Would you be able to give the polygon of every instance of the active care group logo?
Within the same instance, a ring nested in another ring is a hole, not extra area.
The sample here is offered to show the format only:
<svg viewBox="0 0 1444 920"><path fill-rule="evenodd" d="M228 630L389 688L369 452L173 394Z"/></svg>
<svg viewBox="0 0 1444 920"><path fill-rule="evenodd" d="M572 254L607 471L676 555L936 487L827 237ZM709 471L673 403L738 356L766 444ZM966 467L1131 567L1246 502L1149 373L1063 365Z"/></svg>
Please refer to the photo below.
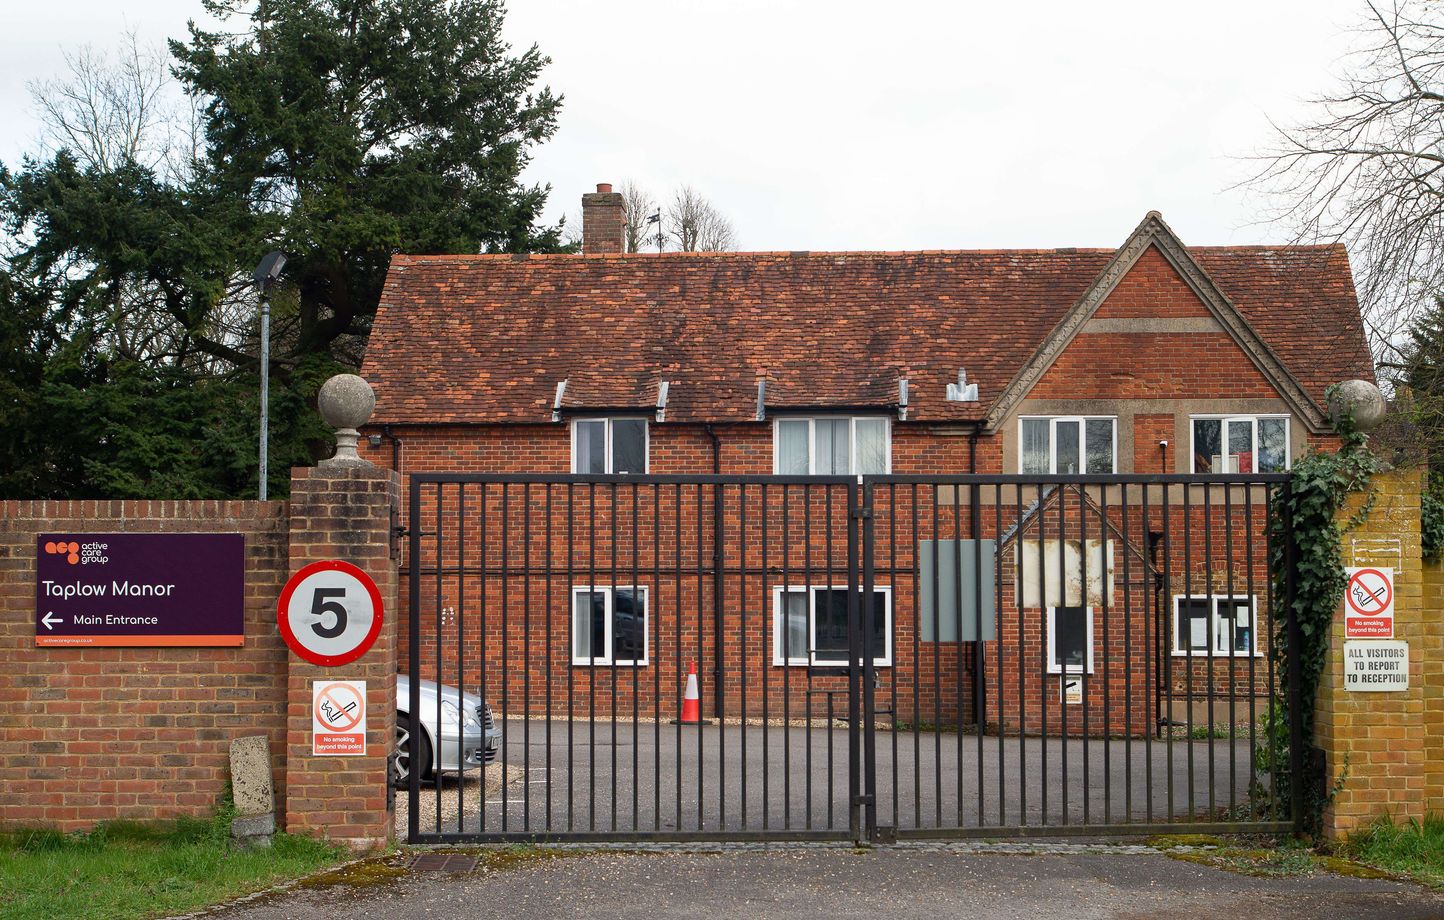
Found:
<svg viewBox="0 0 1444 920"><path fill-rule="evenodd" d="M101 542L82 542L62 540L49 540L44 543L43 549L46 554L63 556L69 565L86 564L105 564L108 560L108 544Z"/></svg>

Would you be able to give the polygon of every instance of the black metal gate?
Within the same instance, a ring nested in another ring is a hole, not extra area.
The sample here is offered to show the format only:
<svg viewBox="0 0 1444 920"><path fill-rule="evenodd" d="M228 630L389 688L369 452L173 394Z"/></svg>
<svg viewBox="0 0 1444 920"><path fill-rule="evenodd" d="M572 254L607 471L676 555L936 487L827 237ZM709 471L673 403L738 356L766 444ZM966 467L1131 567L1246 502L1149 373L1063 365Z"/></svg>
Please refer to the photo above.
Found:
<svg viewBox="0 0 1444 920"><path fill-rule="evenodd" d="M1285 703L1297 677L1271 653L1293 627L1287 587L1269 578L1271 554L1289 554L1267 526L1287 475L1143 476L595 476L416 474L411 477L405 576L411 600L406 652L409 691L398 702L406 738L408 838L415 842L528 840L889 839L922 837L1286 830L1298 810L1278 777L1299 775L1297 707ZM701 722L680 722L692 667L700 685Z"/></svg>

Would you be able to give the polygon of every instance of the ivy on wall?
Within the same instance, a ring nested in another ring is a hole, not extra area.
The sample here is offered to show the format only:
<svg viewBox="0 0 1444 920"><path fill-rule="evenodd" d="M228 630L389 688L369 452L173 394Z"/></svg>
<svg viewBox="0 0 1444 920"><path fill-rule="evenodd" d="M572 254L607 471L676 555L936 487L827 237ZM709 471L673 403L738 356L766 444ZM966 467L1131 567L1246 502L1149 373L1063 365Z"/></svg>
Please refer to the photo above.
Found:
<svg viewBox="0 0 1444 920"><path fill-rule="evenodd" d="M1427 491L1421 496L1421 545L1423 557L1427 560L1438 561L1444 549L1444 501Z"/></svg>
<svg viewBox="0 0 1444 920"><path fill-rule="evenodd" d="M1271 709L1266 734L1274 743L1261 742L1255 758L1272 779L1270 796L1285 797L1295 781L1302 783L1304 804L1303 829L1315 834L1321 826L1323 813L1339 786L1327 776L1321 758L1315 752L1314 712L1320 680L1327 665L1331 624L1347 584L1341 548L1343 534L1359 524L1368 514L1374 500L1368 496L1357 513L1341 523L1337 516L1349 494L1367 492L1371 476L1379 470L1379 460L1367 449L1365 436L1357 431L1348 417L1334 422L1343 443L1339 451L1309 453L1293 465L1289 486L1273 504L1270 522L1270 570L1275 598L1286 598L1299 625L1301 677L1298 700L1303 720L1303 776L1293 778L1289 754L1290 697L1286 691L1289 648L1288 607L1278 611L1270 653L1281 679L1281 689ZM1290 544L1294 560L1293 593L1288 591ZM1288 800L1269 803L1282 811ZM1444 517L1441 513L1439 527L1444 530Z"/></svg>

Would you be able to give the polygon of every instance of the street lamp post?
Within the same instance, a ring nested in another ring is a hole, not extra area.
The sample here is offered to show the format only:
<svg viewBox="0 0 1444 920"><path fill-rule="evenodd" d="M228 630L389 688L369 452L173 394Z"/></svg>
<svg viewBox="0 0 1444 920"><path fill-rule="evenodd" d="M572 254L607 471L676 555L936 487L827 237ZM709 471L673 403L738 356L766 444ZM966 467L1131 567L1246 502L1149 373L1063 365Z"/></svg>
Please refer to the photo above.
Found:
<svg viewBox="0 0 1444 920"><path fill-rule="evenodd" d="M260 326L260 421L259 444L259 481L258 496L261 501L267 500L268 482L269 375L270 315L269 290L279 277L286 262L286 256L277 250L265 255L255 270L254 281L260 296L261 321Z"/></svg>

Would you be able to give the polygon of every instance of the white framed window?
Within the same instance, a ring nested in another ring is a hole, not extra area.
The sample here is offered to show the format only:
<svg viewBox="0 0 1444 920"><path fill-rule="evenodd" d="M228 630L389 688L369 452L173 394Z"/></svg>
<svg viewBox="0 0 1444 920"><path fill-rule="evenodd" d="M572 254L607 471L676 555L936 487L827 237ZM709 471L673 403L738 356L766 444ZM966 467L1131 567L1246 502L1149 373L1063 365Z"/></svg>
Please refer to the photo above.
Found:
<svg viewBox="0 0 1444 920"><path fill-rule="evenodd" d="M1174 620L1172 654L1176 656L1248 657L1263 655L1257 644L1256 625L1257 604L1255 597L1230 595L1175 595L1174 600Z"/></svg>
<svg viewBox="0 0 1444 920"><path fill-rule="evenodd" d="M1116 417L1092 416L1026 417L1019 418L1019 472L1026 474L1110 474L1116 472Z"/></svg>
<svg viewBox="0 0 1444 920"><path fill-rule="evenodd" d="M1049 674L1070 673L1094 673L1094 612L1092 607L1064 606L1047 608L1047 670Z"/></svg>
<svg viewBox="0 0 1444 920"><path fill-rule="evenodd" d="M832 475L885 474L891 471L890 444L890 419L885 416L821 416L816 418L778 417L774 419L774 473L781 475Z"/></svg>
<svg viewBox="0 0 1444 920"><path fill-rule="evenodd" d="M773 590L774 608L774 666L805 666L814 665L846 667L848 662L848 644L847 587L842 585L828 586L775 586ZM875 655L873 661L874 666L887 667L892 665L892 599L890 586L875 586L871 603L865 613Z"/></svg>
<svg viewBox="0 0 1444 920"><path fill-rule="evenodd" d="M648 623L649 593L647 586L573 586L572 591L572 623L571 656L573 666L644 666L648 665L649 645Z"/></svg>
<svg viewBox="0 0 1444 920"><path fill-rule="evenodd" d="M649 436L647 420L642 418L595 418L591 419L577 419L572 422L572 472L582 474L644 474L648 472Z"/></svg>
<svg viewBox="0 0 1444 920"><path fill-rule="evenodd" d="M1289 425L1289 415L1233 416L1215 415L1191 416L1191 453L1193 457L1193 471L1197 473L1233 473L1282 472L1289 468L1291 460Z"/></svg>

